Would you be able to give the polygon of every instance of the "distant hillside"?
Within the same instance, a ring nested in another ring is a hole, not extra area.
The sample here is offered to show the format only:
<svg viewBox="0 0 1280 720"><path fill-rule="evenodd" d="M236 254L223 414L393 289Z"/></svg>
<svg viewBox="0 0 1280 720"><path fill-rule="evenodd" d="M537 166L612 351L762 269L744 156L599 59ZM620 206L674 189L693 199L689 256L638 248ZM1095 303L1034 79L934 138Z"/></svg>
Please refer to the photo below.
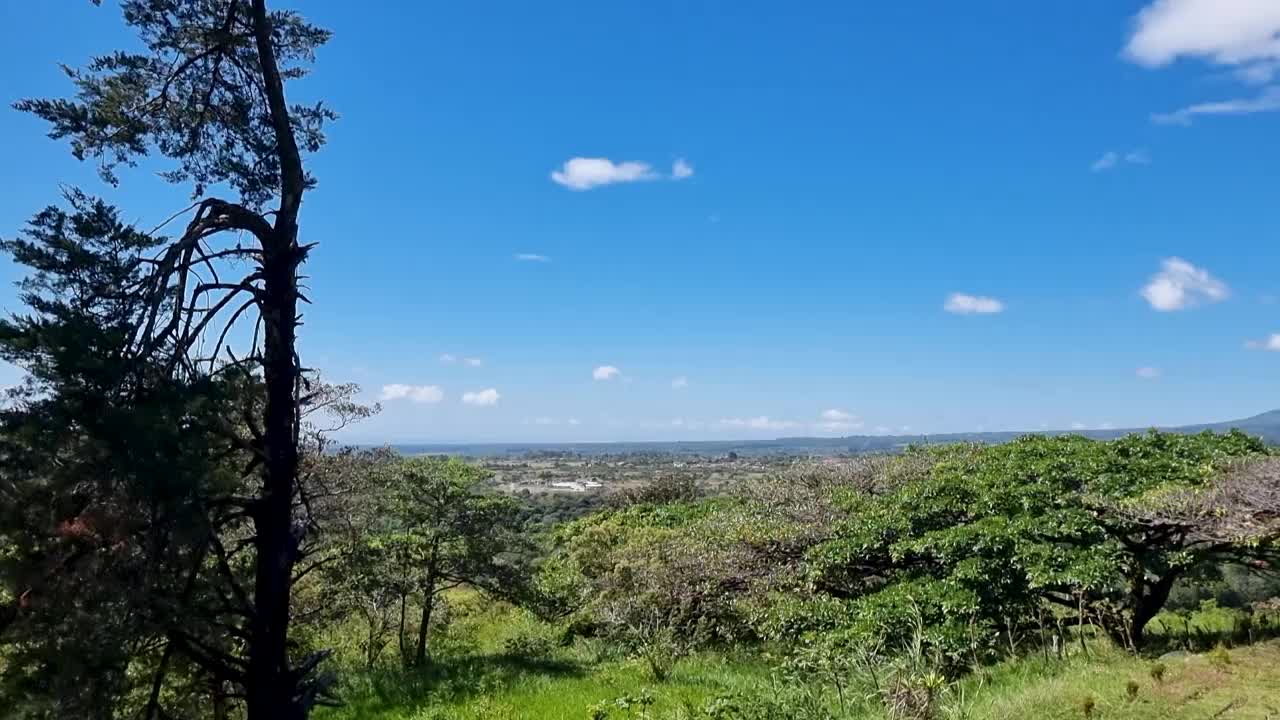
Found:
<svg viewBox="0 0 1280 720"><path fill-rule="evenodd" d="M393 447L403 454L445 454L478 457L520 456L541 453L566 453L592 456L637 453L679 455L718 456L732 452L745 456L784 454L826 456L840 454L893 451L913 444L969 442L996 443L1007 442L1032 431L954 433L934 435L866 435L831 438L799 437L764 440L661 442L423 444L400 444ZM1174 432L1193 433L1205 431L1223 432L1238 429L1261 438L1269 444L1280 444L1280 409L1243 419L1162 429ZM1056 431L1038 431L1042 434L1056 435L1074 433L1097 439L1111 439L1135 432L1144 432L1146 427L1108 430Z"/></svg>

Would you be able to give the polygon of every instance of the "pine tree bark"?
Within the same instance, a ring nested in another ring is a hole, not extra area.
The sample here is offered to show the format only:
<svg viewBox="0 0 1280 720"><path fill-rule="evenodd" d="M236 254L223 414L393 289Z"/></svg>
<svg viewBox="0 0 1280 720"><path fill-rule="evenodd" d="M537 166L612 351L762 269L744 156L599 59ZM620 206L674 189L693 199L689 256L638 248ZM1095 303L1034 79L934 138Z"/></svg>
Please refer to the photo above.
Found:
<svg viewBox="0 0 1280 720"><path fill-rule="evenodd" d="M257 546L254 601L246 698L248 720L303 720L307 714L298 697L298 680L289 667L288 644L292 574L300 539L293 530L292 503L298 472L298 425L297 384L300 372L296 352L297 299L297 268L302 256L297 243L297 217L306 183L273 47L271 23L263 0L253 0L252 11L257 46L281 164L280 202L273 231L263 244L263 277L264 380L266 392L263 445L266 459L263 465L263 488L254 511Z"/></svg>

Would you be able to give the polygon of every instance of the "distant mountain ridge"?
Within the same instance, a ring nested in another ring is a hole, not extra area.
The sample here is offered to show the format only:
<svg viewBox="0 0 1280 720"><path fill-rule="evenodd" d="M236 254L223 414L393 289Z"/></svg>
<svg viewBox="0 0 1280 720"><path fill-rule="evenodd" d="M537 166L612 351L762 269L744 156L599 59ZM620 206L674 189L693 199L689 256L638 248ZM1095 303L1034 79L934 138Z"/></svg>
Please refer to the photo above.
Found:
<svg viewBox="0 0 1280 720"><path fill-rule="evenodd" d="M977 432L924 435L859 435L835 438L817 437L795 437L770 440L733 440L648 442L495 443L455 444L433 443L391 445L399 452L410 455L443 454L483 457L517 456L538 453L569 453L594 456L634 453L713 456L733 453L746 456L785 454L825 456L840 454L893 451L914 444L968 442L1003 443L1027 434L1063 435L1076 434L1097 439L1112 439L1136 432L1144 432L1150 428L1125 428L1119 429ZM1269 444L1280 444L1280 408L1239 420L1174 427L1158 428L1169 432L1194 433L1206 431L1221 432L1236 429L1259 437Z"/></svg>

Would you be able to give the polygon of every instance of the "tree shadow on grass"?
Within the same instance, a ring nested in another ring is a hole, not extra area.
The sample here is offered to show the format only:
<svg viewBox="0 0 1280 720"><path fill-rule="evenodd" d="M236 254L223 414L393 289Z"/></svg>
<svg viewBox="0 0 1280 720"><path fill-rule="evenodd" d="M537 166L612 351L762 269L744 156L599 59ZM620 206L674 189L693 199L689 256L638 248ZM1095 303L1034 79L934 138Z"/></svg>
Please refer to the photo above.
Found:
<svg viewBox="0 0 1280 720"><path fill-rule="evenodd" d="M438 658L422 668L402 668L398 666L385 666L366 671L348 673L341 700L354 717L376 717L381 714L394 712L400 714L427 706L463 702L472 697L494 693L530 677L570 678L585 676L587 667L578 662L552 657L534 657L515 654L497 653Z"/></svg>

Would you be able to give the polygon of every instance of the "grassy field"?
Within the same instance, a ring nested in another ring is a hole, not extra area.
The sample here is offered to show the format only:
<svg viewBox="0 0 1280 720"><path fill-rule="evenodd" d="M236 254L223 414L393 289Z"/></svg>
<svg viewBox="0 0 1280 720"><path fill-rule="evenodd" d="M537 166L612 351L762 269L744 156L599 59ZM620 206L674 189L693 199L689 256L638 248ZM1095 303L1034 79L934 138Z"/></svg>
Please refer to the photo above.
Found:
<svg viewBox="0 0 1280 720"><path fill-rule="evenodd" d="M761 654L700 654L682 660L665 682L654 682L643 663L617 655L606 645L581 640L567 648L556 645L550 628L517 609L467 596L458 601L450 628L435 639L437 659L430 669L409 673L394 667L392 650L379 669L369 671L350 661L355 654L347 647L342 690L345 706L321 712L321 720L587 720L601 703L610 708L609 718L682 719L720 697L771 696L782 684L774 670L776 662ZM1085 651L1073 645L1073 654L1061 660L1036 656L996 665L953 684L946 689L940 718L983 720L1131 718L1135 720L1280 719L1280 640L1200 653L1175 652L1160 658L1137 658L1096 640ZM883 718L887 715L875 698L859 697L854 690L840 719ZM618 709L618 703L647 697L645 711ZM828 693L827 706L837 708L834 697Z"/></svg>

